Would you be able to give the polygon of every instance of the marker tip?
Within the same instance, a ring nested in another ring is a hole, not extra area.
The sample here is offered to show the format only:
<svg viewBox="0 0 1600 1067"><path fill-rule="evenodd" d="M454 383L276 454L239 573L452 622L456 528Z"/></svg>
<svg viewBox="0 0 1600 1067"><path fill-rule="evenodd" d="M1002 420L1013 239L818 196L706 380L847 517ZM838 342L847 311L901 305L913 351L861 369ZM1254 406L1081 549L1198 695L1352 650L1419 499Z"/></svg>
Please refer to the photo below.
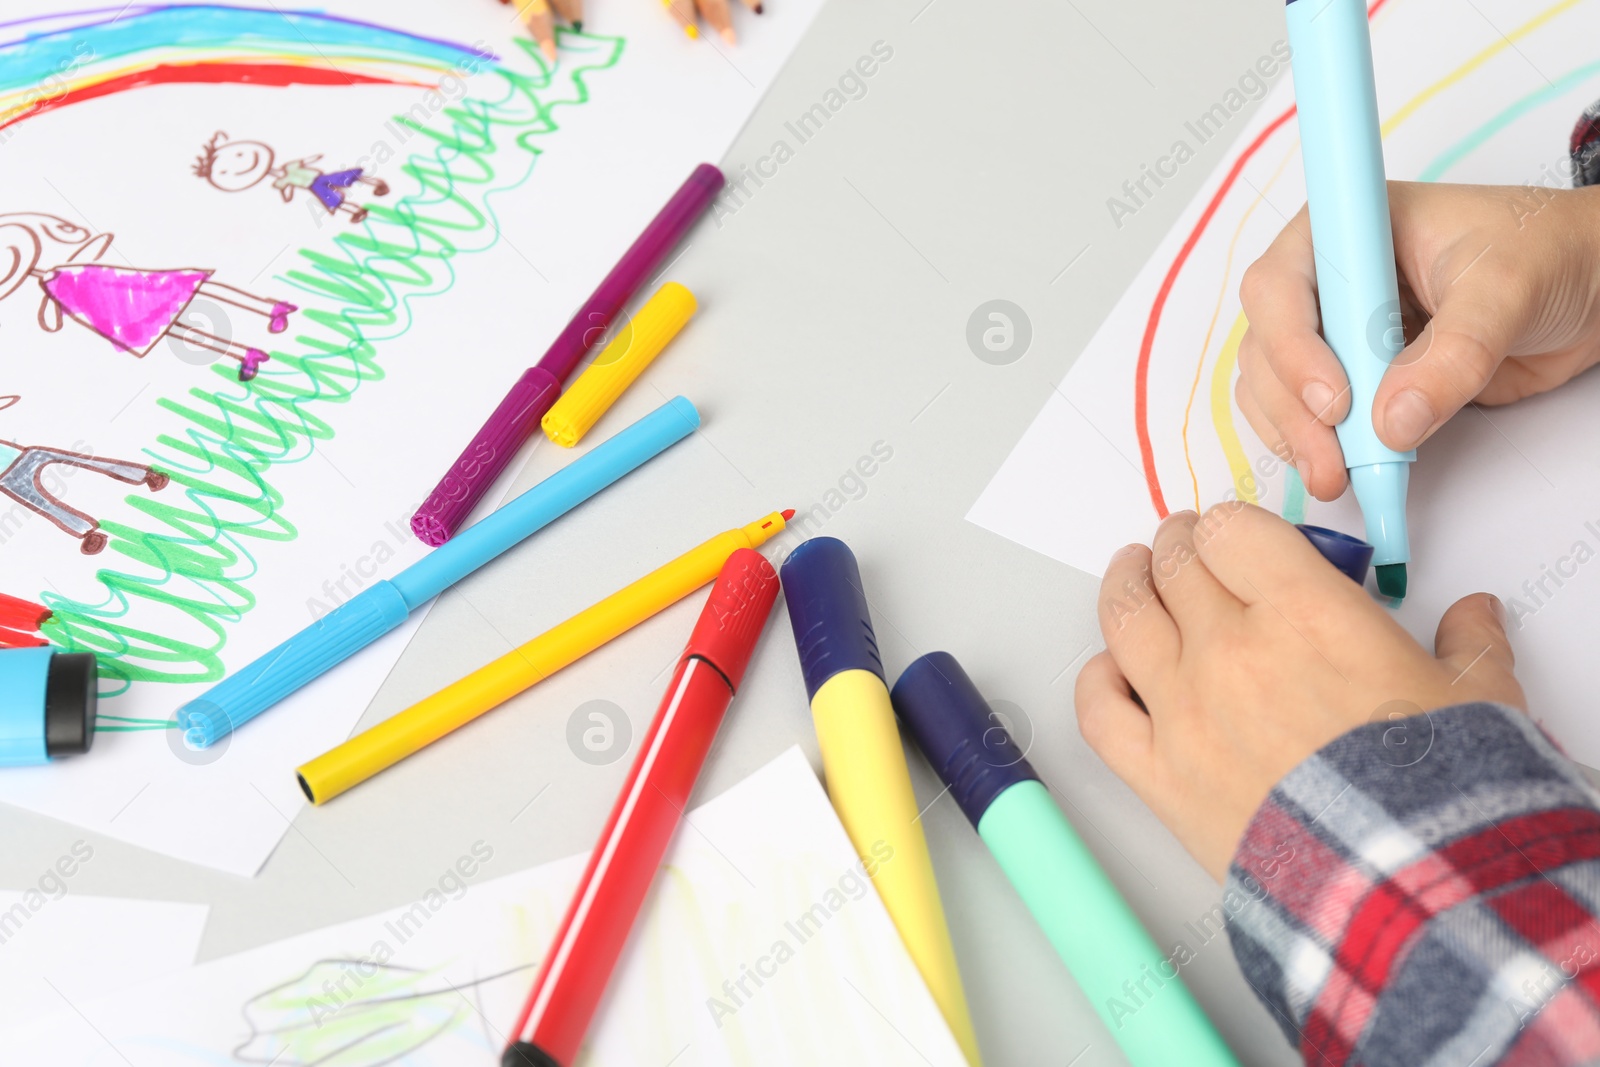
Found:
<svg viewBox="0 0 1600 1067"><path fill-rule="evenodd" d="M780 513L785 522L792 521L796 513L795 509L786 509Z"/></svg>
<svg viewBox="0 0 1600 1067"><path fill-rule="evenodd" d="M1407 593L1408 579L1406 565L1402 563L1376 566L1375 571L1376 583L1380 592L1385 596L1395 600L1402 600Z"/></svg>

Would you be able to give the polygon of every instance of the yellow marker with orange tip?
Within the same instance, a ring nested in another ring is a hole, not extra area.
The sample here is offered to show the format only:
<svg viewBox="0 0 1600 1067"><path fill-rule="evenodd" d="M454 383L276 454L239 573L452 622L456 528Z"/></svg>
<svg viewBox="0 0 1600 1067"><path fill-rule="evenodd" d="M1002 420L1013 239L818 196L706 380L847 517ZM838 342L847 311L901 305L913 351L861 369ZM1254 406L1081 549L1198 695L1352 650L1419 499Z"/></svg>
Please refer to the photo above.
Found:
<svg viewBox="0 0 1600 1067"><path fill-rule="evenodd" d="M756 548L783 530L793 511L782 511L719 534L494 661L296 769L301 787L312 803L320 805L386 769L567 666L698 589L714 581L728 557L739 548Z"/></svg>
<svg viewBox="0 0 1600 1067"><path fill-rule="evenodd" d="M820 537L807 540L789 555L779 573L810 701L830 799L912 958L971 1066L980 1067L981 1058L918 809L856 562L848 547L836 538Z"/></svg>
<svg viewBox="0 0 1600 1067"><path fill-rule="evenodd" d="M583 373L542 417L541 426L548 438L562 447L573 447L624 392L692 317L698 305L692 292L677 282L667 282L647 301Z"/></svg>

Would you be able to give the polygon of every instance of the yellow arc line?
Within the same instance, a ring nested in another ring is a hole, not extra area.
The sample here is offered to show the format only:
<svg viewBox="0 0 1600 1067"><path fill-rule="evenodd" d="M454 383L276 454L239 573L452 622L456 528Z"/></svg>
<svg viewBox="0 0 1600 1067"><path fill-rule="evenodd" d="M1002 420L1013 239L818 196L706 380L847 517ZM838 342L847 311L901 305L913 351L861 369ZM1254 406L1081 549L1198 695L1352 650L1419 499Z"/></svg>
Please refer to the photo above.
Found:
<svg viewBox="0 0 1600 1067"><path fill-rule="evenodd" d="M1186 464L1195 496L1195 511L1203 508L1188 435L1192 410L1216 324L1230 285L1231 273L1236 250L1244 229L1257 207L1264 201L1266 194L1281 177L1294 154L1292 145L1274 172L1244 213L1230 240L1220 288L1200 353L1184 412L1182 439ZM1211 408L1223 449L1242 499L1256 503L1254 491L1246 493L1239 476L1241 468L1248 471L1248 464L1233 426L1230 408L1224 393L1221 411L1225 422L1218 422L1217 378L1213 376ZM1237 323L1222 351L1229 359L1229 375L1237 354L1238 344L1243 332ZM1234 444L1230 450L1223 428ZM1222 384L1225 391L1228 383L1225 379ZM1238 454L1237 464L1234 453Z"/></svg>

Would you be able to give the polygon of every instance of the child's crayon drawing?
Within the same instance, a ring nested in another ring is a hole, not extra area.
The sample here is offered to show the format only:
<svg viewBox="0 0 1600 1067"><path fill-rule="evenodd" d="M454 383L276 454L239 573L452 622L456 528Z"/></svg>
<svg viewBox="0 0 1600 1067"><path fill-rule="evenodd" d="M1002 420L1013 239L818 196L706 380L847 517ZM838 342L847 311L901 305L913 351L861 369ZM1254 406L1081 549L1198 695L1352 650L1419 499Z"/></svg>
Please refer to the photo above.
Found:
<svg viewBox="0 0 1600 1067"><path fill-rule="evenodd" d="M24 467L39 461L49 498L0 496L0 524L30 523L26 538L0 534L0 590L28 605L0 637L97 654L101 681L96 755L0 780L0 799L236 875L252 875L285 830L280 813L302 802L296 785L270 770L347 733L396 651L375 651L330 680L321 706L290 700L224 753L185 751L171 709L304 624L329 576L390 566L422 551L403 525L453 434L470 434L480 399L524 365L523 334L559 329L564 309L590 289L611 249L624 247L678 179L699 160L720 158L814 14L818 0L792 0L747 47L742 79L698 62L674 39L560 31L556 66L492 7L482 18L419 1L326 0L318 6L163 2L75 11L48 0L13 0L0 19L0 139L14 165L0 171L0 331L8 377L0 392L25 394L29 405L0 427ZM574 180L603 149L633 143L655 163L616 187ZM160 473L163 489L27 449L37 446ZM287 237L283 220L296 209L330 223L299 238ZM54 531L74 524L65 501L91 526L76 541ZM125 812L103 800L151 785ZM621 26L655 27L647 14L620 13Z"/></svg>
<svg viewBox="0 0 1600 1067"><path fill-rule="evenodd" d="M452 982L437 969L420 969L368 958L333 958L318 960L297 977L254 995L240 1010L249 1033L231 1053L239 1063L307 1067L335 1062L342 1067L377 1067L398 1062L471 1019L477 1009L472 999L481 985L514 976L527 982L533 964L524 964L472 980Z"/></svg>
<svg viewBox="0 0 1600 1067"><path fill-rule="evenodd" d="M358 184L369 185L373 196L382 197L389 193L389 185L377 177L366 175L362 168L348 168L328 173L315 166L322 158L321 154L278 162L274 150L261 141L230 140L224 131L219 131L203 147L193 172L216 188L225 192L241 192L257 186L269 178L285 203L292 203L297 191L303 190L331 215L345 213L351 223L360 223L368 217L368 208L346 198L348 189Z"/></svg>
<svg viewBox="0 0 1600 1067"><path fill-rule="evenodd" d="M0 438L0 494L44 517L64 532L80 539L81 553L88 555L96 554L104 549L108 539L95 519L71 507L51 494L41 482L46 469L50 464L64 464L95 472L125 483L146 485L152 493L167 486L170 477L145 465L46 447L24 446Z"/></svg>
<svg viewBox="0 0 1600 1067"><path fill-rule="evenodd" d="M239 361L238 380L250 381L269 357L266 351L222 337L184 318L197 294L266 318L267 333L282 333L297 305L258 296L212 279L212 271L203 269L143 269L110 266L97 262L109 250L114 234L96 234L67 220L40 213L0 214L0 263L9 264L0 278L0 299L17 294L29 280L37 283L43 294L36 319L47 333L60 330L66 317L104 338L116 348L141 358L166 338Z"/></svg>
<svg viewBox="0 0 1600 1067"><path fill-rule="evenodd" d="M473 72L497 59L488 48L439 39L324 11L208 4L130 2L117 8L55 13L0 22L4 63L0 63L0 131L57 109L147 87L182 84L245 84L261 87L312 86L402 86L437 89L446 79Z"/></svg>

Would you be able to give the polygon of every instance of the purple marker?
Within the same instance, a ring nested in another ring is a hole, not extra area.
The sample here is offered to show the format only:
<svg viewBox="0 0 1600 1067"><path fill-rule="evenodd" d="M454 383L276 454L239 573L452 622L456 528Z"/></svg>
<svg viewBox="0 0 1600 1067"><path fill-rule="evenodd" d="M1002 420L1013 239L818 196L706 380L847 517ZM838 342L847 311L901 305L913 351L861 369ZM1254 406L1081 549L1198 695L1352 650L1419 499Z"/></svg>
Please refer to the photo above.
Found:
<svg viewBox="0 0 1600 1067"><path fill-rule="evenodd" d="M564 380L600 341L631 299L722 190L725 178L716 165L699 164L563 329L536 365L525 371L410 520L413 533L425 543L434 547L447 542L522 445L537 432L542 418L559 397Z"/></svg>

